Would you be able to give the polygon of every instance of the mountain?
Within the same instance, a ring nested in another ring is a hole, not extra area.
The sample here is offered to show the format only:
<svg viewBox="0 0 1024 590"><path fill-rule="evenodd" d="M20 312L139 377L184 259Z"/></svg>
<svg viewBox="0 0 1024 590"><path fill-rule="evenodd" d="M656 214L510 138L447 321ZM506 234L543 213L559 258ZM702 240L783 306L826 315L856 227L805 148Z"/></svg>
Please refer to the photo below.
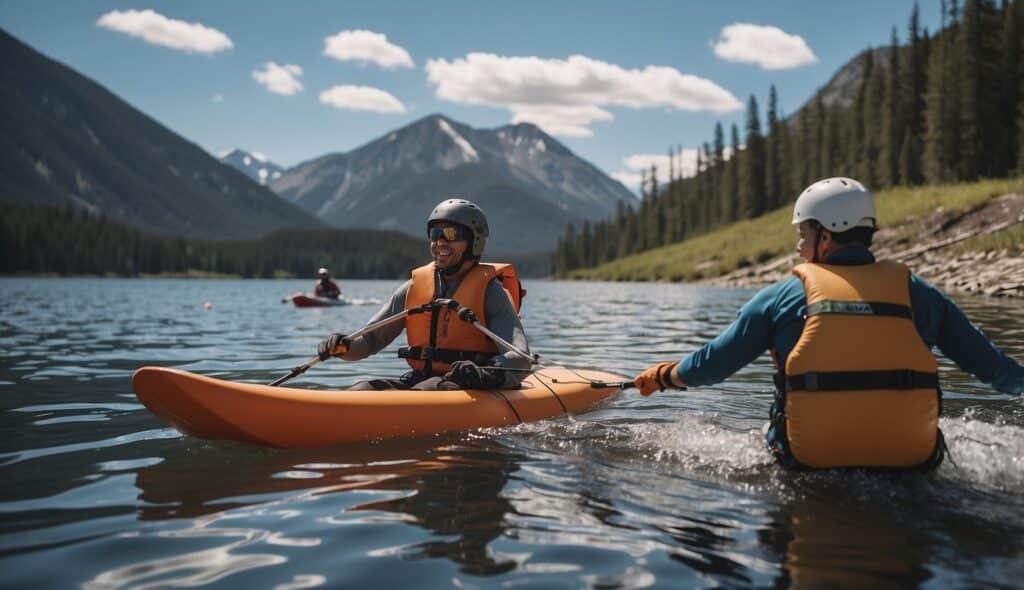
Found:
<svg viewBox="0 0 1024 590"><path fill-rule="evenodd" d="M46 57L0 29L0 129L0 200L20 204L56 205L69 203L149 231L192 237L215 238L252 238L286 227L324 227L321 222L235 170L222 164L196 145L185 140L91 80Z"/></svg>
<svg viewBox="0 0 1024 590"><path fill-rule="evenodd" d="M262 153L251 153L237 148L219 158L222 163L229 165L242 172L260 184L265 185L279 178L285 169L281 166L268 160Z"/></svg>
<svg viewBox="0 0 1024 590"><path fill-rule="evenodd" d="M568 223L605 218L615 213L617 201L635 202L635 197L625 186L614 180L532 124L524 123L488 130L476 129L435 113L346 153L330 154L291 168L269 186L277 193L333 226L400 230L420 237L425 231L425 219L434 205L446 197L462 197L478 203L488 215L491 231L489 252L512 253L552 250Z"/></svg>
<svg viewBox="0 0 1024 590"><path fill-rule="evenodd" d="M873 66L885 71L889 69L889 57L890 47L881 47L862 51L839 68L829 81L815 92L789 119L790 124L797 124L802 113L809 112L820 98L824 105L831 107L838 106L846 109L853 104L864 79L865 69L868 55L871 55Z"/></svg>

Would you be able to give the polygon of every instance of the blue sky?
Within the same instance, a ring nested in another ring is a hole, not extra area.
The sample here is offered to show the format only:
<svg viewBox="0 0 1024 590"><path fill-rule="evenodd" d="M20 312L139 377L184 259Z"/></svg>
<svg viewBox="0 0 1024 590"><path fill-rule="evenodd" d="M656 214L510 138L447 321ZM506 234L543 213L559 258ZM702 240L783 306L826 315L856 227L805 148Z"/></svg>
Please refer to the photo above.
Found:
<svg viewBox="0 0 1024 590"><path fill-rule="evenodd" d="M213 154L240 146L288 167L326 153L350 150L426 115L439 112L475 127L491 128L518 121L536 122L582 157L626 182L635 178L637 167L677 145L690 149L711 138L715 122L743 124L747 97L753 92L764 109L770 83L777 86L781 110L793 113L844 63L865 47L887 45L893 25L904 39L913 0L823 1L678 1L356 2L168 1L132 2L5 0L0 3L0 26L36 49L94 79L136 107ZM935 32L939 22L939 2L920 2L922 25Z"/></svg>

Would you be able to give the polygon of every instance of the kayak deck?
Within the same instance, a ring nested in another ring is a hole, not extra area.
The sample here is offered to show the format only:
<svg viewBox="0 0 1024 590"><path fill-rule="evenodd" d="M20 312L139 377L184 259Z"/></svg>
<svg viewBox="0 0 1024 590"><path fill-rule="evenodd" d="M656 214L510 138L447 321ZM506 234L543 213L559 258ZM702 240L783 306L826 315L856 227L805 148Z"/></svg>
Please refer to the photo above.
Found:
<svg viewBox="0 0 1024 590"><path fill-rule="evenodd" d="M281 447L309 447L396 437L429 435L443 432L509 425L582 412L620 391L619 387L603 383L596 387L590 382L622 382L624 377L602 372L555 367L540 370L525 379L520 390L465 390L443 391L395 390L378 391L313 390L224 381L179 370L160 367L142 367L132 376L132 386L139 400L153 413L183 433L206 439L228 439Z"/></svg>

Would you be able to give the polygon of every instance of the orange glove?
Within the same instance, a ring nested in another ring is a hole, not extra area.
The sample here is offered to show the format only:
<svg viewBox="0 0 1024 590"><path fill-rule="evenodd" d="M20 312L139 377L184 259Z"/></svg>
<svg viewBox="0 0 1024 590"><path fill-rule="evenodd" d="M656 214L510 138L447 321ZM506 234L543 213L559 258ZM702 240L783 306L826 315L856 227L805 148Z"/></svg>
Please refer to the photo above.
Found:
<svg viewBox="0 0 1024 590"><path fill-rule="evenodd" d="M661 362L646 369L637 376L634 380L634 384L639 390L642 395L648 396L656 390L663 391L667 388L674 388L685 389L685 386L678 387L672 382L671 375L677 368L678 362L667 362Z"/></svg>

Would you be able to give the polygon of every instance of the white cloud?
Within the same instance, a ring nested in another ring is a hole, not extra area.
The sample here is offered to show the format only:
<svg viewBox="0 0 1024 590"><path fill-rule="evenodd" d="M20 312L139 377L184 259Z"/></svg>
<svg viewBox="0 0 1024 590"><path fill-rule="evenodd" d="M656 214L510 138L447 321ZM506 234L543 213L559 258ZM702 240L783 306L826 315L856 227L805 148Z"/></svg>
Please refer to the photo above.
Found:
<svg viewBox="0 0 1024 590"><path fill-rule="evenodd" d="M514 122L530 121L557 135L584 137L592 135L589 124L615 118L606 108L617 106L639 109L668 108L680 110L725 112L741 109L742 105L731 93L707 79L682 73L672 67L648 66L642 69L625 69L620 66L574 54L565 60L534 57L509 57L483 53L471 53L455 60L430 59L425 66L429 82L435 85L438 98L456 103L500 107L511 111Z"/></svg>
<svg viewBox="0 0 1024 590"><path fill-rule="evenodd" d="M215 103L219 103L223 102L224 98L223 94L217 93L213 95L212 100Z"/></svg>
<svg viewBox="0 0 1024 590"><path fill-rule="evenodd" d="M633 190L638 192L642 181L642 175L650 172L652 165L656 166L659 185L663 186L669 180L670 164L668 154L634 154L623 159L623 164L625 168L610 175ZM676 154L671 168L678 177L680 165L684 179L696 176L697 155L698 150L694 148L687 148ZM731 159L733 149L729 146L725 146L723 153L724 160Z"/></svg>
<svg viewBox="0 0 1024 590"><path fill-rule="evenodd" d="M400 67L413 68L414 64L410 54L403 48L388 41L386 35L366 30L345 30L324 39L325 43L323 54L341 61L354 61L364 63L373 63L385 69L392 69Z"/></svg>
<svg viewBox="0 0 1024 590"><path fill-rule="evenodd" d="M302 91L303 87L298 79L303 74L300 66L291 64L279 65L274 62L266 62L262 70L258 69L252 72L252 78L263 85L271 92L284 95L292 95Z"/></svg>
<svg viewBox="0 0 1024 590"><path fill-rule="evenodd" d="M622 159L625 169L617 171L611 175L632 190L638 191L642 180L642 174L650 172L652 165L656 167L659 185L663 186L669 179L670 163L668 154L635 154ZM688 148L675 156L676 160L672 165L673 168L682 165L682 177L691 177L695 175L696 169L697 148Z"/></svg>
<svg viewBox="0 0 1024 590"><path fill-rule="evenodd" d="M767 70L787 69L815 63L820 61L801 36L789 34L777 27L756 25L748 23L734 23L723 28L718 41L713 44L714 51L717 56L728 61L756 64Z"/></svg>
<svg viewBox="0 0 1024 590"><path fill-rule="evenodd" d="M614 118L611 113L592 105L518 105L511 109L513 114L512 123L530 122L544 129L550 134L571 137L589 137L594 134L586 125L599 121L608 121Z"/></svg>
<svg viewBox="0 0 1024 590"><path fill-rule="evenodd" d="M636 173L623 171L619 171L611 174L610 176L620 182L628 188L638 193L642 178L641 173Z"/></svg>
<svg viewBox="0 0 1024 590"><path fill-rule="evenodd" d="M342 85L337 85L319 94L319 102L341 109L364 111L371 111L381 113L406 113L406 107L396 97L385 91L373 87Z"/></svg>
<svg viewBox="0 0 1024 590"><path fill-rule="evenodd" d="M96 22L98 26L140 38L149 43L191 53L214 53L232 48L233 44L230 38L219 30L207 27L199 23L190 23L179 20L170 19L152 10L141 10L111 11L101 16Z"/></svg>

